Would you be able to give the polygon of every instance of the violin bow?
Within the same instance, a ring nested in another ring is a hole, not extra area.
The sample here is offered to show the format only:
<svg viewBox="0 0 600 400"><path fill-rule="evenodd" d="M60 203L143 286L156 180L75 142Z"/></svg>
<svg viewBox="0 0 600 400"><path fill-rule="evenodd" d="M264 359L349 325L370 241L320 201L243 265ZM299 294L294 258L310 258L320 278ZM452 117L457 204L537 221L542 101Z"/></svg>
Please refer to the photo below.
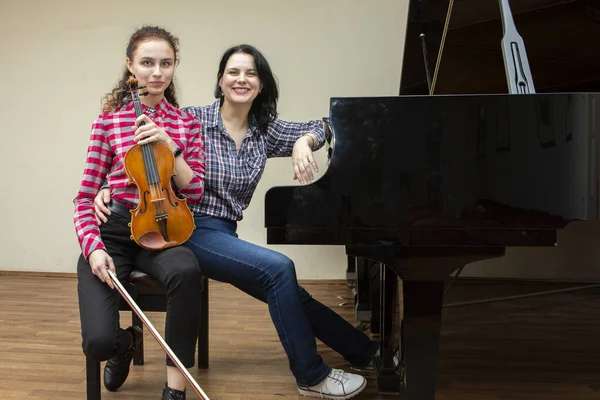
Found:
<svg viewBox="0 0 600 400"><path fill-rule="evenodd" d="M125 300L131 308L142 321L144 325L151 333L172 361L183 375L194 391L202 400L210 400L201 388L181 362L154 327L123 286L112 271L107 267L107 271L112 281L120 294Z"/></svg>

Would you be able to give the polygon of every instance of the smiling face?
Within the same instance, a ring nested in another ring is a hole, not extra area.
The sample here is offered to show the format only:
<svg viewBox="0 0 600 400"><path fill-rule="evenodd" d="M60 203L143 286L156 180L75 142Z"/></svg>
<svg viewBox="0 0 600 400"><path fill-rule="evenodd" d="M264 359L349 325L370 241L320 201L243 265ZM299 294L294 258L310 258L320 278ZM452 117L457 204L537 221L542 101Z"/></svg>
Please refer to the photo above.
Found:
<svg viewBox="0 0 600 400"><path fill-rule="evenodd" d="M128 70L136 77L139 86L147 86L144 90L148 92L148 95L143 97L143 102L150 105L157 104L164 96L165 89L171 84L175 68L175 51L167 41L162 39L151 39L139 43L131 59L128 57L126 61Z"/></svg>
<svg viewBox="0 0 600 400"><path fill-rule="evenodd" d="M251 105L262 89L262 85L255 64L254 59L251 55L244 53L234 53L229 58L227 62L222 76L219 81L219 85L223 94L224 101L233 105Z"/></svg>

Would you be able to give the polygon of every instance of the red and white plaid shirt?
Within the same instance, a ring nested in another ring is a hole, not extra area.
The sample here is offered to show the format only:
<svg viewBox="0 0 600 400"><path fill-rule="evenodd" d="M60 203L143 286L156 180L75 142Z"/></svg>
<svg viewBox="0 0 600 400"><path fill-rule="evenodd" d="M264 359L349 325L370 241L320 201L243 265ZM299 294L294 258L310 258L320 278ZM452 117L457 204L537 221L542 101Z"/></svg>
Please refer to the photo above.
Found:
<svg viewBox="0 0 600 400"><path fill-rule="evenodd" d="M74 200L75 209L74 216L75 227L82 253L87 258L95 250L105 248L100 235L100 231L94 215L93 200L103 183L107 182L111 191L111 198L135 208L138 201L138 190L134 183L129 184L124 167L124 158L126 153L134 144L134 126L136 118L133 102L116 110L104 112L93 123L84 172L79 192ZM196 117L174 107L164 98L152 109L143 105L143 110L158 126L162 127L183 152L183 157L194 173L193 178L185 188L174 188L183 196L187 197L190 205L201 200L204 190L205 164L204 144L200 131L200 122Z"/></svg>

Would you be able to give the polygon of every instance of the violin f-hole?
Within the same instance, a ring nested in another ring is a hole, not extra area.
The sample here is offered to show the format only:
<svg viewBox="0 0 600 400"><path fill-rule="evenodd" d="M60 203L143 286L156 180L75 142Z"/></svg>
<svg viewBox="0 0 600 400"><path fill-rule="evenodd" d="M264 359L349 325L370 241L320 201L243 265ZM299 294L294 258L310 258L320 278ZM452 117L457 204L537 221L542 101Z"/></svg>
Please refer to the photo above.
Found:
<svg viewBox="0 0 600 400"><path fill-rule="evenodd" d="M142 196L142 200L140 203L140 208L139 212L140 214L144 214L147 211L148 207L148 201L146 197L148 194L149 196L149 191L144 191Z"/></svg>
<svg viewBox="0 0 600 400"><path fill-rule="evenodd" d="M171 198L169 191L165 188L163 187L162 189L165 193L168 200L172 207L177 207L179 203L176 201L174 202Z"/></svg>

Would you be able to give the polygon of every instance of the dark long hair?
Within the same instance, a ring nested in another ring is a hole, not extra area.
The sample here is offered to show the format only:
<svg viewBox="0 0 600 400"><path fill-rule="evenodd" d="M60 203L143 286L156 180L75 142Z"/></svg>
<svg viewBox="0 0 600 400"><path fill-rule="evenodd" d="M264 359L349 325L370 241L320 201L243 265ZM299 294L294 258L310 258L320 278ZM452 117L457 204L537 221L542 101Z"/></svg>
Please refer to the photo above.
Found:
<svg viewBox="0 0 600 400"><path fill-rule="evenodd" d="M217 75L217 81L214 94L215 98L221 99L221 106L223 103L223 94L218 82L223 76L226 64L229 59L233 54L240 53L251 55L253 57L257 73L262 85L262 89L253 102L249 114L250 119L255 118L259 132L266 132L268 125L277 118L278 85L267 60L257 48L247 44L242 44L230 48L224 53L221 59Z"/></svg>
<svg viewBox="0 0 600 400"><path fill-rule="evenodd" d="M135 52L139 44L145 41L155 39L162 39L169 43L174 53L175 60L176 64L178 60L179 44L179 39L161 27L153 26L143 26L134 32L130 38L126 51L126 57L132 60ZM126 66L116 87L110 92L105 95L103 99L102 106L103 111L110 111L121 107L126 103L127 91L129 87L127 82L131 74ZM165 98L175 107L179 108L176 92L174 77L170 84L165 90Z"/></svg>

